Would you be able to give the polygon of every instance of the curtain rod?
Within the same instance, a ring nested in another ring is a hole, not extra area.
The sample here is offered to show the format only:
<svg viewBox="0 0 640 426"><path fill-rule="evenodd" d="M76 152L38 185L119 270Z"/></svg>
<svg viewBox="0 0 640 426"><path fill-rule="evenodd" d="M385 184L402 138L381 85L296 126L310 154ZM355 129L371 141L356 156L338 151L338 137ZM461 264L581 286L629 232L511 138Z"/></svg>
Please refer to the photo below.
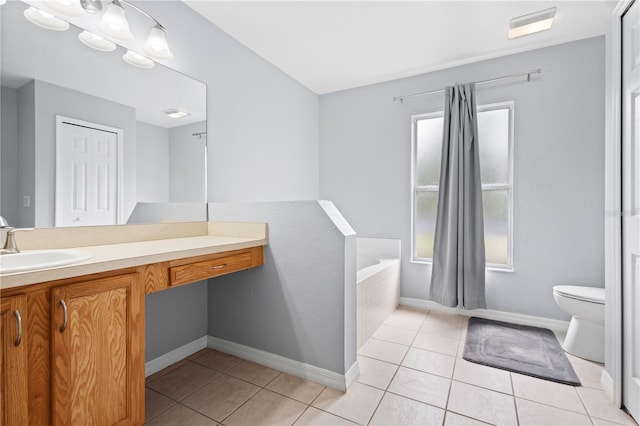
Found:
<svg viewBox="0 0 640 426"><path fill-rule="evenodd" d="M495 82L507 79L519 77L527 75L527 81L530 81L531 74L537 74L542 73L542 68L538 68L536 69L530 70L520 73L507 75L490 79L480 81L475 84L477 85L481 85ZM405 99L410 98L424 96L434 94L441 93L445 91L444 87L443 89L434 90L395 97L393 99L394 102L398 101L402 104Z"/></svg>

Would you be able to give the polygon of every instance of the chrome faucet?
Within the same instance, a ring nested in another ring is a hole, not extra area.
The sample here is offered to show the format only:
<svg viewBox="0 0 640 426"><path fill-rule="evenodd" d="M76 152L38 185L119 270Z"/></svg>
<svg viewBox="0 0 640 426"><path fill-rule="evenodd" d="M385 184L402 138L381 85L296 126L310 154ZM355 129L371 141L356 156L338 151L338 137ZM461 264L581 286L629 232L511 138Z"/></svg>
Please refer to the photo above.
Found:
<svg viewBox="0 0 640 426"><path fill-rule="evenodd" d="M9 226L6 220L0 215L0 230L6 230L6 238L5 243L2 249L0 249L0 255L9 254L14 254L20 252L17 246L15 239L15 228Z"/></svg>

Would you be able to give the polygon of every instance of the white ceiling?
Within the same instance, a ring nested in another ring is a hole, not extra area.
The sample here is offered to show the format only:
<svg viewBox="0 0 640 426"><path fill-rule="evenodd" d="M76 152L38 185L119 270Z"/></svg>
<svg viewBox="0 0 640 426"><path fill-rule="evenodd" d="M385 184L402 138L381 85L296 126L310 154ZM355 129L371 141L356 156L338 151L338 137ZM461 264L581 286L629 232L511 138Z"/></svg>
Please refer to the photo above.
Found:
<svg viewBox="0 0 640 426"><path fill-rule="evenodd" d="M601 0L579 1L572 0L548 1L223 1L185 0L186 4L252 50L316 93L321 94L386 81L495 57L605 34L607 20L606 2ZM513 40L507 40L509 19L543 9L557 7L555 22L551 30Z"/></svg>

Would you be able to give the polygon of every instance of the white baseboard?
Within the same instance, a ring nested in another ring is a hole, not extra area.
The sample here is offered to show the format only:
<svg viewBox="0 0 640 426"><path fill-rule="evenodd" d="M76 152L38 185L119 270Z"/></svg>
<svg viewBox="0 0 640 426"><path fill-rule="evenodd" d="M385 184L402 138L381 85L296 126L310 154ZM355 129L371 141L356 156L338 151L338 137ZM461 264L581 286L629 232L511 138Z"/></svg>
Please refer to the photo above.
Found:
<svg viewBox="0 0 640 426"><path fill-rule="evenodd" d="M207 347L207 336L202 337L197 339L150 361L146 362L145 367L145 378L199 351Z"/></svg>
<svg viewBox="0 0 640 426"><path fill-rule="evenodd" d="M292 375L343 391L345 391L357 376L359 372L359 368L357 362L343 375L334 372L257 349L211 336L207 336L207 347L218 350Z"/></svg>
<svg viewBox="0 0 640 426"><path fill-rule="evenodd" d="M400 302L401 305L422 310L430 310L450 313L468 316L474 316L482 318L524 325L547 328L559 332L566 333L569 325L569 321L564 321L509 312L483 309L467 310L447 307L429 300L401 297Z"/></svg>
<svg viewBox="0 0 640 426"><path fill-rule="evenodd" d="M606 395L611 402L615 404L614 391L613 379L604 368L601 374L600 384Z"/></svg>
<svg viewBox="0 0 640 426"><path fill-rule="evenodd" d="M346 389L350 388L350 387L360 374L358 361L356 360L352 366L349 369L345 375Z"/></svg>

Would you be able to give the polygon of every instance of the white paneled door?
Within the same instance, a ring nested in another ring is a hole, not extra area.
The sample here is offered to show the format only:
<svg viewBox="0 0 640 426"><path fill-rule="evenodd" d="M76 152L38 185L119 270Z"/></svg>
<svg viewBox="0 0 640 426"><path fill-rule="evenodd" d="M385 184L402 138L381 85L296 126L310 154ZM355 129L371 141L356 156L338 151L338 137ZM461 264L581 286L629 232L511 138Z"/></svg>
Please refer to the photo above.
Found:
<svg viewBox="0 0 640 426"><path fill-rule="evenodd" d="M57 167L56 194L56 209L55 226L77 226L112 225L117 223L118 147L118 133L90 127L91 123L76 124L67 120L58 120L56 142Z"/></svg>
<svg viewBox="0 0 640 426"><path fill-rule="evenodd" d="M640 1L636 0L624 14L622 20L622 165L623 172L622 191L623 217L622 222L623 316L623 403L636 421L640 421L640 5Z"/></svg>

